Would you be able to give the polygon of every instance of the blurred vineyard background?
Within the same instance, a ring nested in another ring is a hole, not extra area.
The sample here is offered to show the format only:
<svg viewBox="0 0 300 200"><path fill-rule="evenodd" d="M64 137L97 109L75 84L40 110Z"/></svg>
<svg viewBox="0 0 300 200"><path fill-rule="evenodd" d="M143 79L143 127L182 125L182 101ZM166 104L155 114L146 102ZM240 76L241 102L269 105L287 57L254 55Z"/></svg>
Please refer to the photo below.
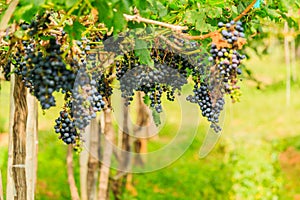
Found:
<svg viewBox="0 0 300 200"><path fill-rule="evenodd" d="M134 189L128 190L124 193L123 199L129 200L138 199L211 199L300 199L300 99L300 68L299 54L296 63L295 81L291 80L290 91L290 98L287 98L286 65L284 54L283 40L269 38L266 43L270 44L266 55L257 56L253 50L246 50L250 57L244 64L253 72L253 76L260 82L259 87L257 82L245 78L241 85L242 94L241 102L232 105L227 98L224 128L220 141L209 155L203 159L199 159L198 152L207 131L208 125L202 117L199 124L197 136L192 144L182 157L171 165L158 171L133 176ZM67 148L57 137L53 130L55 115L59 112L60 106L47 112L39 111L39 137L37 199L70 199L65 160ZM7 169L7 152L9 117L9 83L2 80L0 94L0 168L2 172L4 191ZM180 110L175 109L168 116L168 120L159 135L150 140L148 144L149 150L162 146L172 140L177 130L178 117ZM78 155L74 155L75 180L79 185L79 168ZM176 107L171 103L167 103L167 107ZM187 133L191 130L185 129L181 134ZM185 118L194 116L181 116Z"/></svg>
<svg viewBox="0 0 300 200"><path fill-rule="evenodd" d="M212 152L205 158L199 159L199 150L207 133L209 125L202 116L197 124L190 124L197 117L190 115L182 115L182 109L199 109L195 104L188 108L182 105L178 107L178 102L171 103L163 100L165 111L162 115L163 124L158 135L149 139L147 146L148 153L154 151L166 145L178 134L190 134L194 129L193 125L198 128L196 137L191 145L181 157L169 166L154 172L133 175L131 184L122 194L122 199L127 200L212 199L235 199L239 200L250 199L285 199L300 200L300 67L299 26L295 25L293 20L298 21L300 14L298 1L263 1L257 0L254 11L245 16L247 35L248 46L245 52L248 56L243 70L244 78L240 84L242 93L241 101L232 105L227 97L222 135ZM38 131L38 160L36 192L35 199L41 200L56 199L71 199L66 160L68 147L59 140L53 129L55 119L63 104L63 96L56 94L57 106L48 111L44 111L39 108ZM146 8L146 1L138 1L142 15L151 19L173 23L178 22L176 17L188 24L194 35L210 32L216 28L219 18L226 18L236 17L253 1L212 1L189 1L182 7L182 1L158 3L153 7ZM6 191L8 148L10 83L0 79L0 173L4 192ZM103 11L103 22L113 27L116 32L127 26L121 12L116 12L111 2L100 2L96 9ZM75 184L80 188L80 174L79 155L73 154ZM29 18L30 11L20 7L15 14L21 18ZM116 116L121 103L117 97L119 93L114 91L113 99ZM191 93L192 85L186 85L181 95L186 96ZM67 9L72 10L73 1L65 1ZM210 16L202 18L197 15L199 5L204 6L200 16ZM132 109L129 114L135 122L137 112ZM74 27L70 33L78 32L77 37L82 33ZM233 4L228 11L225 6L229 2ZM33 11L38 9L38 5L31 5ZM118 124L114 123L114 129L118 133ZM174 19L169 16L178 12ZM299 30L289 29L288 24L293 27ZM53 5L59 1L53 0ZM185 128L178 131L180 126ZM132 1L119 1L123 3ZM231 14L229 17L223 13ZM164 12L169 8L169 13ZM101 9L105 5L107 9ZM111 194L110 199L115 195ZM128 9L125 13L130 13Z"/></svg>

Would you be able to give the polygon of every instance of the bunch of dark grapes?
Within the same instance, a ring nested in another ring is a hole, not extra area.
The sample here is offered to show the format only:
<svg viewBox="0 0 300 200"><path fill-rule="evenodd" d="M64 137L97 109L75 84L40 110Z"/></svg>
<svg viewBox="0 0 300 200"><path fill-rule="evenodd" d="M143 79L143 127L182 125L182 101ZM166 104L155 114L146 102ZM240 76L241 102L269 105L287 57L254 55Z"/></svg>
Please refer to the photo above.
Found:
<svg viewBox="0 0 300 200"><path fill-rule="evenodd" d="M198 104L203 116L207 118L210 123L211 121L211 127L215 132L219 132L221 129L219 125L219 120L220 114L224 107L225 102L224 97L224 93L230 94L235 101L237 99L234 95L239 88L236 84L238 80L237 77L241 72L239 68L241 61L245 56L239 54L238 49L240 49L244 42L244 32L241 22L230 21L232 22L224 24L221 21L218 25L220 29L220 34L215 38L211 44L210 55L208 58L209 63L202 57L198 58L198 63L193 70L192 74L194 83L193 95L189 95L187 98L188 101Z"/></svg>
<svg viewBox="0 0 300 200"><path fill-rule="evenodd" d="M220 113L223 109L225 102L223 98L221 97L216 100L216 102L215 103L211 97L210 92L208 87L205 82L199 83L196 82L193 91L194 95L189 95L186 99L192 103L198 104L202 112L202 116L206 117L211 124L211 128L213 128L215 132L219 132L221 129L218 124L219 123L219 119Z"/></svg>
<svg viewBox="0 0 300 200"><path fill-rule="evenodd" d="M158 50L153 49L151 53L151 57L154 62L154 67L152 67L140 64L138 57L134 56L134 52L132 52L125 54L123 60L116 62L116 74L117 78L120 82L120 87L123 97L127 100L126 104L129 105L133 98L135 91L141 91L145 93L150 99L150 106L154 108L158 113L162 112L161 99L163 93L166 92L167 94L167 99L174 102L174 95L176 91L180 91L183 85L187 83L187 79L188 75L187 70L193 68L189 61L187 57L180 55L175 54L167 49L158 51Z"/></svg>
<svg viewBox="0 0 300 200"><path fill-rule="evenodd" d="M76 139L80 139L80 132L84 130L89 124L91 119L96 118L96 113L100 111L104 108L105 104L101 94L98 93L96 86L97 84L95 80L90 80L87 74L81 75L78 80L76 80L74 89L66 94L67 96L66 98L67 102L64 107L63 111L60 112L60 116L55 120L56 124L54 127L56 133L61 133L60 138L67 144L76 144ZM83 73L84 70L80 70L79 73Z"/></svg>
<svg viewBox="0 0 300 200"><path fill-rule="evenodd" d="M73 106L69 105L67 105L71 103L67 103L66 108L62 111L60 111L60 115L55 121L56 124L55 124L54 128L56 133L61 135L60 136L59 138L63 140L66 144L75 144L76 140L79 136L79 134L77 131L74 121L73 115L70 109L69 108Z"/></svg>
<svg viewBox="0 0 300 200"><path fill-rule="evenodd" d="M112 81L113 79L111 77L112 74L111 73L107 74L101 73L101 75L100 76L97 72L96 74L93 74L93 80L96 80L97 84L96 85L98 93L104 97L108 98L113 94L113 90L111 86Z"/></svg>
<svg viewBox="0 0 300 200"><path fill-rule="evenodd" d="M118 35L116 38L112 36L110 36L106 34L103 37L104 50L109 52L113 52L119 55L123 54L122 49L120 47L122 42L125 38L127 36L127 32L125 35Z"/></svg>
<svg viewBox="0 0 300 200"><path fill-rule="evenodd" d="M238 40L238 38L244 38L245 36L244 31L244 27L243 29L242 24L240 21L236 22L232 20L230 23L228 23L224 24L223 22L219 22L218 25L219 28L223 28L221 32L222 35L225 40L230 44L236 45L236 43ZM235 46L232 47L235 48Z"/></svg>
<svg viewBox="0 0 300 200"><path fill-rule="evenodd" d="M161 99L163 91L162 90L160 86L157 86L155 89L157 90L152 90L149 95L150 101L151 101L150 106L155 109L158 113L161 113L162 111Z"/></svg>
<svg viewBox="0 0 300 200"><path fill-rule="evenodd" d="M10 79L11 67L10 69L12 62L10 58L5 64L3 67L3 72L5 80L9 81Z"/></svg>
<svg viewBox="0 0 300 200"><path fill-rule="evenodd" d="M36 96L40 103L43 109L48 109L51 107L56 105L54 95L53 97L53 92L62 90L63 94L64 92L72 90L76 75L72 71L68 69L61 56L62 52L61 49L61 45L57 43L55 39L51 38L45 52L36 50L34 43L29 44L27 41L23 41L24 48L23 52L17 52L15 58L15 73L22 76L26 86L30 89L34 96Z"/></svg>
<svg viewBox="0 0 300 200"><path fill-rule="evenodd" d="M72 91L72 96L71 100L72 104L72 108L71 108L73 113L75 126L80 130L84 130L89 123L91 119L96 118L96 112L97 112L101 111L103 107L104 109L105 103L102 96L98 91L97 88L97 82L94 80L90 80L89 76L88 75L84 75L79 78L79 80L76 80L74 89Z"/></svg>
<svg viewBox="0 0 300 200"><path fill-rule="evenodd" d="M242 44L245 36L243 32L244 30L241 22L230 21L232 22L224 24L221 21L218 25L221 29L222 40L224 40L226 45L223 45L212 43L210 52L211 54L210 60L213 64L211 76L214 84L214 86L218 85L220 92L230 94L233 101L238 101L238 96L233 94L239 94L237 92L239 88L236 84L237 84L238 80L237 76L241 74L241 70L239 67L241 62L246 56L239 54L238 50Z"/></svg>
<svg viewBox="0 0 300 200"><path fill-rule="evenodd" d="M27 31L29 36L31 37L38 33L40 31L44 29L48 28L48 24L51 22L50 17L51 17L51 13L46 13L42 15L38 15L33 19L32 19L30 23L23 23L20 25L22 30Z"/></svg>

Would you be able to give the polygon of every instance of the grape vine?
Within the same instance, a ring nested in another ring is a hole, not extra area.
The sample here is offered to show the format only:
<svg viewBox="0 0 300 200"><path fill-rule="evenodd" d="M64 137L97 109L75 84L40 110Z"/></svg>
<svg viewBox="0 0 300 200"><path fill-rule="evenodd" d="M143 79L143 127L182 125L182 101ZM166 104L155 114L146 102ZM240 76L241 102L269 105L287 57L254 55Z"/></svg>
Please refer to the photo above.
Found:
<svg viewBox="0 0 300 200"><path fill-rule="evenodd" d="M163 111L162 98L165 94L168 101L174 101L181 92L183 86L190 83L194 85L192 94L186 97L187 101L197 104L202 114L211 124L211 128L216 132L220 132L219 118L225 103L225 95L229 95L234 103L239 101L240 93L238 83L240 79L242 60L246 57L240 52L246 43L245 26L240 20L250 11L255 1L243 10L240 15L231 16L228 10L221 10L232 21L216 23L214 30L204 22L207 34L194 36L189 34L194 28L191 23L201 24L201 19L195 19L183 20L184 26L154 20L140 16L145 13L134 8L134 15L117 12L110 18L94 11L102 7L96 2L80 9L80 1L75 4L71 5L68 13L57 8L39 10L32 18L18 21L15 32L7 32L6 37L0 44L1 58L1 66L5 79L9 80L12 73L22 77L24 84L39 101L42 109L47 110L56 105L55 93L59 92L65 94L65 102L61 112L56 120L55 131L63 142L77 146L81 143L81 135L91 120L97 116L97 112L112 106L108 103L117 80L126 105L129 106L137 91L145 93L145 101L152 109L156 116ZM119 25L110 30L112 22L108 20L120 21ZM190 5L184 5L186 14L193 16L188 10ZM205 19L210 15L207 7ZM127 29L122 29L127 20ZM199 24L196 28L199 34Z"/></svg>
<svg viewBox="0 0 300 200"><path fill-rule="evenodd" d="M114 77L119 81L122 94L128 107L133 99L135 92L140 91L144 93L149 100L149 106L157 113L163 112L162 102L161 98L165 93L169 101L175 101L176 94L180 94L183 85L188 84L188 79L191 75L194 83L194 95L186 97L188 101L198 104L203 116L211 122L211 127L217 132L222 129L218 125L220 113L225 103L223 93L233 94L236 89L238 66L243 56L239 55L238 51L244 43L242 39L244 37L242 24L233 22L224 24L219 23L219 35L213 36L210 51L206 51L198 42L185 40L178 35L171 32L161 35L159 30L157 35L147 29L140 34L126 33L124 37L119 35L117 39L112 38L105 33L90 33L77 40L73 40L71 46L66 45L69 35L59 27L55 30L50 29L55 12L47 12L42 15L38 15L29 23L20 23L20 30L24 30L24 35L21 40L18 40L12 52L12 57L8 59L8 63L13 63L13 72L22 77L25 85L41 104L42 109L48 109L56 105L54 92L64 93L66 102L58 117L54 128L56 133L60 134L59 138L67 144L72 144L76 146L80 145L81 136L91 119L96 117L96 113L110 105L106 105L104 99L109 99L113 92L112 85ZM102 51L114 53L114 62L104 68L103 61L99 63L99 54ZM145 47L150 53L148 63L139 56L144 53ZM137 37L153 36L152 40L145 42ZM45 30L51 30L42 36L39 34ZM8 80L10 73L5 73ZM143 48L138 48L141 42ZM4 66L6 72L9 66Z"/></svg>

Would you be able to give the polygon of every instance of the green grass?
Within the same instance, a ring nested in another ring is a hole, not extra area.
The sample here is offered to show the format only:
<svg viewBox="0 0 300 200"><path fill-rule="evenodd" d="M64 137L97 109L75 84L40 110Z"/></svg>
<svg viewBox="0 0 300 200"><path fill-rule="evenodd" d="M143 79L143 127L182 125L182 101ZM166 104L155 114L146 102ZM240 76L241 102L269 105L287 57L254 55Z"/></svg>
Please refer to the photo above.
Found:
<svg viewBox="0 0 300 200"><path fill-rule="evenodd" d="M68 187L67 176L66 163L65 165L67 146L57 139L57 135L52 132L54 131L40 131L39 134L39 140L40 142L38 160L38 175L37 194L36 199L42 200L53 199L70 199L70 195ZM74 162L76 167L74 171L75 171L75 176L77 180L77 183L79 183L78 176L79 178L78 156L74 154Z"/></svg>
<svg viewBox="0 0 300 200"><path fill-rule="evenodd" d="M0 134L2 133L6 133L8 132L9 120L9 103L10 93L9 84L8 82L0 81L0 82L2 89L0 89L0 126Z"/></svg>
<svg viewBox="0 0 300 200"><path fill-rule="evenodd" d="M284 151L291 146L300 151L300 125L299 121L300 111L300 82L292 83L290 104L286 105L285 76L285 68L281 47L275 46L271 49L270 56L264 56L260 59L253 55L246 65L253 70L255 76L265 84L262 90L257 90L254 83L246 80L241 84L243 96L240 103L232 104L228 102L226 107L222 137L211 153L205 159L199 159L198 153L206 133L208 125L202 117L198 120L192 114L180 114L180 110L171 103L166 104L166 122L162 127L160 135L149 140L149 151L156 151L171 141L175 134L190 135L198 125L197 136L187 151L177 161L162 169L154 172L134 175L134 183L139 195L134 196L128 192L124 192L123 199L128 200L142 199L140 200L188 199L293 199L295 194L300 194L299 182L297 178L291 182L288 178L292 171L283 171L278 161L280 153ZM65 163L66 153L66 146L57 140L57 136L53 132L52 127L62 102L59 96L58 107L48 111L44 115L40 115L39 120L40 125L39 140L38 174L37 199L70 199ZM0 83L3 84L0 97L1 110L0 119L0 132L7 132L8 122L8 109L7 102L9 102L9 85L5 83ZM5 181L6 171L7 149L0 146L0 165ZM185 103L181 108L190 111L197 111L197 106ZM75 154L75 176L78 184L79 169L78 164L78 156ZM186 87L185 92L190 91L190 87ZM181 120L183 128L179 130ZM133 121L136 116L132 115Z"/></svg>

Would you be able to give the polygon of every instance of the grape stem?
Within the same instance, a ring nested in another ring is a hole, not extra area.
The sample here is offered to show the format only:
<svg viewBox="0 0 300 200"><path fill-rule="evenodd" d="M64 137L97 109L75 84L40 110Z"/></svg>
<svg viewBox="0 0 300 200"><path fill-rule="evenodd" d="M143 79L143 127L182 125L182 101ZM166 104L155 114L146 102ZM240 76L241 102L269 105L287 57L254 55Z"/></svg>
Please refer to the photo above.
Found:
<svg viewBox="0 0 300 200"><path fill-rule="evenodd" d="M171 29L175 31L187 30L188 28L187 26L183 26L175 25L163 22L155 21L156 20L147 19L142 17L138 14L132 15L123 14L123 15L127 21L134 21L139 23L144 22L142 23L152 24L164 27Z"/></svg>
<svg viewBox="0 0 300 200"><path fill-rule="evenodd" d="M189 40L202 40L208 38L210 38L219 33L219 30L215 31L214 31L204 35L193 36L186 34L180 34L181 37Z"/></svg>
<svg viewBox="0 0 300 200"><path fill-rule="evenodd" d="M159 38L166 42L166 44L167 44L178 51L182 52L182 49L175 44L173 43L165 37L163 35L159 35L158 38Z"/></svg>
<svg viewBox="0 0 300 200"><path fill-rule="evenodd" d="M258 0L254 0L250 3L252 4L249 4L247 8L238 16L234 19L234 21L238 21L239 20L249 12L256 2Z"/></svg>

